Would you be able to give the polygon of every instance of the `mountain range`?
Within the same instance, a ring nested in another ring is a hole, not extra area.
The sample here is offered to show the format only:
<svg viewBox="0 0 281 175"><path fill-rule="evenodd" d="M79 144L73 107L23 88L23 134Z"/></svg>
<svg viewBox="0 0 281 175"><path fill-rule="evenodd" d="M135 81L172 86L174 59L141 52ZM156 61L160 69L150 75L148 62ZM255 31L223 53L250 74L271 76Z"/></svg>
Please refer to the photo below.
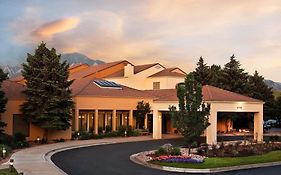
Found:
<svg viewBox="0 0 281 175"><path fill-rule="evenodd" d="M74 64L81 63L85 63L91 65L95 65L104 63L104 62L98 59L96 60L94 60L88 57L87 56L80 53L74 52L76 53L67 53L61 54L61 60L63 61L67 61L70 65L70 66ZM0 69L1 67L5 73L8 73L9 77L13 77L20 74L22 69L22 66L20 65L0 65Z"/></svg>
<svg viewBox="0 0 281 175"><path fill-rule="evenodd" d="M105 63L105 62L98 59L94 60L80 53L75 52L73 53L67 53L61 54L61 59L62 61L66 61L71 65L79 63L85 63L91 65L101 64ZM1 67L4 71L4 72L8 73L9 77L12 77L17 75L20 74L21 70L21 65L7 65L1 66L0 64L0 69ZM271 80L265 80L265 83L275 91L281 91L281 82L275 82Z"/></svg>

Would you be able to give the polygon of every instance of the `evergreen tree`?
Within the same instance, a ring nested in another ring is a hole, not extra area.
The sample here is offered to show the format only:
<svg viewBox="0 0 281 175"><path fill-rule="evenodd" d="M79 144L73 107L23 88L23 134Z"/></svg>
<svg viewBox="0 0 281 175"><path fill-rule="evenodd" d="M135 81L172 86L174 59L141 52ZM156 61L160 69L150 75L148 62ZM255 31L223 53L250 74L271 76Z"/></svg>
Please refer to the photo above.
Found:
<svg viewBox="0 0 281 175"><path fill-rule="evenodd" d="M206 63L204 63L204 59L201 57L200 56L198 63L197 62L197 67L193 73L194 75L195 80L203 85L205 85L210 84L210 80L209 82L210 76L210 70L209 65L208 67Z"/></svg>
<svg viewBox="0 0 281 175"><path fill-rule="evenodd" d="M236 60L234 55L233 54L230 58L230 60L227 64L226 63L222 72L221 83L223 89L238 93L246 95L248 94L248 90L247 86L248 82L248 74L244 72L244 69L240 68L241 65L239 61Z"/></svg>
<svg viewBox="0 0 281 175"><path fill-rule="evenodd" d="M202 85L196 82L192 73L187 75L184 83L177 85L177 96L179 100L179 111L176 111L176 107L173 106L169 108L173 121L174 125L177 129L184 137L184 142L190 149L193 144L198 144L201 135L204 131L210 124L208 121L210 112L210 106L202 102Z"/></svg>
<svg viewBox="0 0 281 175"><path fill-rule="evenodd" d="M7 102L7 98L5 96L4 92L1 90L2 86L2 82L7 79L7 74L3 72L3 71L0 67L0 115L6 111L5 107ZM0 117L0 135L3 131L3 127L7 126L5 125L7 124L2 121L1 120L1 115Z"/></svg>
<svg viewBox="0 0 281 175"><path fill-rule="evenodd" d="M262 76L261 77L257 71L255 71L253 76L249 76L249 81L248 86L249 92L247 95L253 98L261 100L265 102L264 107L264 113L265 117L275 117L274 114L274 98L272 88L269 87L265 84L264 79Z"/></svg>
<svg viewBox="0 0 281 175"><path fill-rule="evenodd" d="M213 64L210 68L210 74L209 85L211 85L217 87L222 87L221 81L222 77L222 71L221 66L217 65L215 65Z"/></svg>
<svg viewBox="0 0 281 175"><path fill-rule="evenodd" d="M140 124L143 123L144 120L146 115L150 113L151 111L151 107L149 103L148 102L146 103L143 101L139 101L141 102L137 102L139 103L137 104L135 112L134 113L136 114L134 114L136 118L137 125L137 129L140 129Z"/></svg>
<svg viewBox="0 0 281 175"><path fill-rule="evenodd" d="M262 100L266 102L273 101L274 99L272 88L268 87L265 83L264 81L264 77L259 75L260 74L256 71L255 71L253 76L249 76L249 83L248 88L249 86L250 92L248 93L248 97L249 96L256 99Z"/></svg>
<svg viewBox="0 0 281 175"><path fill-rule="evenodd" d="M23 69L22 74L26 81L26 89L23 93L27 96L27 100L22 106L22 112L25 118L30 122L44 129L44 137L47 141L49 130L66 130L71 126L70 122L71 116L71 111L73 106L73 102L71 96L70 86L72 83L72 81L68 81L69 74L68 70L69 66L66 62L60 62L60 55L56 55L56 51L53 47L50 51L47 47L45 43L41 43L35 51L35 55L27 54L27 63L23 63Z"/></svg>

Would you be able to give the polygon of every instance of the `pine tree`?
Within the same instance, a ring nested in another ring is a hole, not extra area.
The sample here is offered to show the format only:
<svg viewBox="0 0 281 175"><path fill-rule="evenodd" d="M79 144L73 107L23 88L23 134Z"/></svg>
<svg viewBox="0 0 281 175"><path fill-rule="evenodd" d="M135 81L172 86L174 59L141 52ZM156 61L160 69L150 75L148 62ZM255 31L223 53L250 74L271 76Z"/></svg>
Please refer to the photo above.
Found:
<svg viewBox="0 0 281 175"><path fill-rule="evenodd" d="M208 67L206 63L204 63L204 58L203 60L202 55L199 59L198 64L197 62L197 67L193 73L194 75L195 80L203 85L211 84L210 83L210 70L209 65Z"/></svg>
<svg viewBox="0 0 281 175"><path fill-rule="evenodd" d="M226 64L225 65L222 72L221 82L222 86L223 89L238 93L246 95L248 94L248 90L247 86L248 82L248 74L244 72L244 69L240 68L241 65L239 61L236 60L234 55L233 54L230 58L230 61Z"/></svg>
<svg viewBox="0 0 281 175"><path fill-rule="evenodd" d="M209 120L210 108L209 104L202 103L202 85L196 82L192 73L187 75L184 83L177 85L177 96L179 100L179 109L180 110L176 111L176 107L173 106L169 108L172 119L174 125L177 129L184 137L184 142L190 149L193 144L198 144L201 135L204 131L210 124L208 121Z"/></svg>
<svg viewBox="0 0 281 175"><path fill-rule="evenodd" d="M151 107L149 103L147 102L145 103L144 101L140 101L140 103L139 101L136 107L136 111L135 109L134 114L135 112L134 116L136 116L137 124L137 129L140 129L140 125L144 120L146 115L151 112Z"/></svg>
<svg viewBox="0 0 281 175"><path fill-rule="evenodd" d="M217 65L215 65L213 64L210 68L209 85L211 85L217 87L222 87L221 81L222 77L222 71L221 66Z"/></svg>
<svg viewBox="0 0 281 175"><path fill-rule="evenodd" d="M27 96L27 101L23 104L22 108L22 112L25 118L32 123L44 129L44 137L47 141L49 130L66 130L71 126L70 122L71 118L71 111L73 106L73 102L71 96L70 86L72 83L72 81L68 81L69 74L68 70L69 66L66 62L60 63L60 55L56 55L56 51L53 47L50 51L47 47L45 43L41 43L35 51L35 55L27 54L27 63L23 63L23 69L22 74L26 81L26 89L23 93Z"/></svg>
<svg viewBox="0 0 281 175"><path fill-rule="evenodd" d="M2 86L2 82L7 79L7 74L3 72L3 71L0 67L0 115L6 111L5 107L7 102L7 98L5 96L4 92L1 90ZM4 132L3 131L3 128L6 127L7 124L2 121L1 120L1 115L0 117L0 133Z"/></svg>
<svg viewBox="0 0 281 175"><path fill-rule="evenodd" d="M272 88L268 87L265 83L264 81L264 77L259 75L260 74L256 71L255 71L253 76L249 76L249 84L250 92L248 93L248 97L249 96L256 99L262 100L266 102L269 101L273 101L274 99Z"/></svg>

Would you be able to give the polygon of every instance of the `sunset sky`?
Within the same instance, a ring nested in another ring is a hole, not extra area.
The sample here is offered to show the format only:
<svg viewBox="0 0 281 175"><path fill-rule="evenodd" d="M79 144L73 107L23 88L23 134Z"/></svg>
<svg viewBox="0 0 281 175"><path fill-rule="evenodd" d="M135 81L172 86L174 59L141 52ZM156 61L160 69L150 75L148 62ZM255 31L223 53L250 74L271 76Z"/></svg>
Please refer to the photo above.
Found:
<svg viewBox="0 0 281 175"><path fill-rule="evenodd" d="M168 0L145 0L141 1L135 0L95 0L62 0L58 1L20 0L16 1L0 0L0 64L19 64L26 56L27 52L32 52L41 41L45 41L48 47L55 47L59 53L80 52L94 59L100 59L106 62L126 59L136 64L159 62L168 67L178 66L188 72L194 69L199 57L203 56L208 64L218 64L223 65L229 61L229 57L234 54L248 72L253 73L256 69L266 78L281 82L281 1L275 0Z"/></svg>

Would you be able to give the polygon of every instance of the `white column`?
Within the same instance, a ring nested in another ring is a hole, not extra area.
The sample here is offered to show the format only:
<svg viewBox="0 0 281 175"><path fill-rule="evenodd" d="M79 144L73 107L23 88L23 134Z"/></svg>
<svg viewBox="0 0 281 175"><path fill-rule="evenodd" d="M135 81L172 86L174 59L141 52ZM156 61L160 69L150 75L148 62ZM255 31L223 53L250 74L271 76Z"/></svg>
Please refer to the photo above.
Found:
<svg viewBox="0 0 281 175"><path fill-rule="evenodd" d="M209 119L210 127L209 125L207 129L206 130L206 143L209 144L216 144L217 142L217 111L214 109L212 109L212 104L211 107Z"/></svg>
<svg viewBox="0 0 281 175"><path fill-rule="evenodd" d="M144 120L144 129L147 129L148 117L147 113Z"/></svg>
<svg viewBox="0 0 281 175"><path fill-rule="evenodd" d="M74 129L75 131L79 131L79 108L78 110L76 106L75 111L75 120L74 118L75 124Z"/></svg>
<svg viewBox="0 0 281 175"><path fill-rule="evenodd" d="M261 112L254 113L254 139L258 141L259 142L263 141L263 111L259 111Z"/></svg>
<svg viewBox="0 0 281 175"><path fill-rule="evenodd" d="M95 134L98 134L98 109L96 109L95 112L94 121L95 119L94 125L95 123L94 129L95 127Z"/></svg>
<svg viewBox="0 0 281 175"><path fill-rule="evenodd" d="M87 124L87 132L89 132L90 121L90 117L89 113L86 113L85 118L86 116Z"/></svg>
<svg viewBox="0 0 281 175"><path fill-rule="evenodd" d="M133 110L130 110L129 113L129 125L133 127Z"/></svg>
<svg viewBox="0 0 281 175"><path fill-rule="evenodd" d="M116 131L116 111L114 108L112 118L112 131Z"/></svg>
<svg viewBox="0 0 281 175"><path fill-rule="evenodd" d="M153 112L153 139L161 139L162 137L162 117L160 112L157 111L159 110L154 109Z"/></svg>

